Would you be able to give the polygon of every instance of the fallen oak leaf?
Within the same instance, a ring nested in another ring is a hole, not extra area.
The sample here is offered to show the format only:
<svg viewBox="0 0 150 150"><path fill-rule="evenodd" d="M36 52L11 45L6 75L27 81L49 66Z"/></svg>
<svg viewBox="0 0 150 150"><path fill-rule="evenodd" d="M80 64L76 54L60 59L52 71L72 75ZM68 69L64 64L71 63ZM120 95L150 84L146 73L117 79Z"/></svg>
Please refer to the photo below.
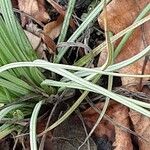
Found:
<svg viewBox="0 0 150 150"><path fill-rule="evenodd" d="M49 23L45 25L43 29L43 33L47 35L53 40L59 36L61 29L64 17L63 19L63 16L59 15L56 21L49 22Z"/></svg>
<svg viewBox="0 0 150 150"><path fill-rule="evenodd" d="M18 0L18 6L20 10L32 16L39 21L44 22L48 22L46 21L50 20L50 18L48 14L45 9L45 4L44 0ZM27 17L26 17L23 15L21 15L22 25L23 27L27 22Z"/></svg>

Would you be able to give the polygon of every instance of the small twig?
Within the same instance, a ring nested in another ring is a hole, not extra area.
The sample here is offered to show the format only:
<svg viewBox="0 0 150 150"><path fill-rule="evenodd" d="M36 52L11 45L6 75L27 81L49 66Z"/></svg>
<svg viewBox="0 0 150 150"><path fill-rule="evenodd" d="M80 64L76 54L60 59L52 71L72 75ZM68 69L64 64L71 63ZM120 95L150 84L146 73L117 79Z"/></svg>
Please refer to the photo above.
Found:
<svg viewBox="0 0 150 150"><path fill-rule="evenodd" d="M71 47L69 46L76 47L80 47L84 48L86 52L90 52L91 50L91 48L87 45L84 44L80 42L62 42L58 44L57 47Z"/></svg>
<svg viewBox="0 0 150 150"><path fill-rule="evenodd" d="M14 137L15 138L17 138L25 136L29 136L29 133L23 133L25 134L21 134Z"/></svg>
<svg viewBox="0 0 150 150"><path fill-rule="evenodd" d="M48 119L45 129L45 131L48 127L53 114L59 102L56 102L48 118ZM39 150L43 150L44 148L44 144L46 139L46 135L48 134L44 134L41 140L40 147L39 145Z"/></svg>
<svg viewBox="0 0 150 150"><path fill-rule="evenodd" d="M24 142L23 138L22 137L21 142L23 150L26 150L27 149Z"/></svg>
<svg viewBox="0 0 150 150"><path fill-rule="evenodd" d="M97 28L98 27L93 26L91 27L100 33L100 34L104 35L104 32ZM84 21L75 14L72 16L76 19L74 20L78 20L82 22ZM76 21L79 27L80 24Z"/></svg>
<svg viewBox="0 0 150 150"><path fill-rule="evenodd" d="M13 146L13 150L15 150L18 142L19 138L17 138L15 139L14 137L15 142Z"/></svg>
<svg viewBox="0 0 150 150"><path fill-rule="evenodd" d="M88 136L88 134L86 126L82 116L79 110L76 111L76 112L78 116L82 123L83 127L85 131L86 136ZM88 150L90 150L90 141L88 139L87 142Z"/></svg>

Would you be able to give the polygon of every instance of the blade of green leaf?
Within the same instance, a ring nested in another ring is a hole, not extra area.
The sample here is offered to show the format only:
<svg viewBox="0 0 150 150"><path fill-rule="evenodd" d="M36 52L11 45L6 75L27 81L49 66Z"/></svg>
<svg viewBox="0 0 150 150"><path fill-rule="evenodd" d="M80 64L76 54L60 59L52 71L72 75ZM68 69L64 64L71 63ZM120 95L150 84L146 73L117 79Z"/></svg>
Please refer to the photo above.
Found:
<svg viewBox="0 0 150 150"><path fill-rule="evenodd" d="M79 27L72 35L67 41L68 42L74 42L87 27L89 24L91 22L95 19L93 18L97 18L95 17L101 12L103 8L103 4L104 0L102 0L96 7L89 15ZM61 50L56 57L54 61L55 63L59 63L59 62L68 49L69 48L65 48ZM112 0L107 0L106 3L108 3Z"/></svg>
<svg viewBox="0 0 150 150"><path fill-rule="evenodd" d="M23 107L24 104L15 104L17 105L13 105L5 108L0 111L0 120L4 118L2 117L4 117L11 111L20 107Z"/></svg>
<svg viewBox="0 0 150 150"><path fill-rule="evenodd" d="M34 108L31 118L30 123L30 146L31 150L37 150L37 141L36 130L37 120L38 114L42 105L43 101L39 101L41 102L38 102Z"/></svg>

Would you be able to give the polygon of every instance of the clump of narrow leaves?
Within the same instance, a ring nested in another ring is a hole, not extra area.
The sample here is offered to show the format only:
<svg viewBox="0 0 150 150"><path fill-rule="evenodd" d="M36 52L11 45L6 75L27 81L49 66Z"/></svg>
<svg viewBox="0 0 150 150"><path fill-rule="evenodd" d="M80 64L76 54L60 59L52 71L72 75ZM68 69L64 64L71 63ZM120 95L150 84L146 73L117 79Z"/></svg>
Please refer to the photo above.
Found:
<svg viewBox="0 0 150 150"><path fill-rule="evenodd" d="M80 104L88 94L90 92L101 94L105 96L107 102L110 98L150 118L150 112L149 110L150 106L148 103L126 97L112 92L111 90L111 86L112 80L108 86L108 90L100 86L95 84L100 78L102 74L108 75L112 77L115 76L127 76L139 78L144 77L150 77L150 75L130 75L117 73L113 73L120 69L133 63L141 58L147 54L150 50L150 46L148 46L138 54L129 59L116 64L112 64L113 57L112 53L109 48L108 47L109 52L108 60L103 67L99 68L94 68L76 67L79 66L83 66L96 56L106 47L107 47L122 36L131 31L141 24L145 22L150 18L146 18L135 23L120 33L110 38L108 34L107 35L108 40L97 47L91 52L86 55L74 64L77 66L69 65L57 64L44 61L40 60L36 60L37 57L32 47L20 26L16 18L14 17L10 1L1 0L1 4L0 8L1 12L0 21L0 66L1 64L0 71L0 89L0 103L5 106L1 107L0 116L0 122L3 119L21 119L25 118L28 115L32 114L30 124L30 137L31 149L37 150L36 139L36 120L40 109L43 103L42 99L36 98L29 102L19 101L19 99L26 95L27 97L31 95L33 97L39 94L42 96L44 95L53 94L53 86L60 87L59 91L69 88L79 89L85 91L80 97L70 108L62 117L49 127L42 133L39 135L42 135L48 131L53 129L65 120ZM89 15L85 20L68 40L68 42L74 42L86 28L91 21L96 17L98 13L103 9L103 0ZM0 128L0 139L15 130L20 132L21 126L6 122ZM36 68L42 68L55 73L63 77L60 81L46 80L40 69ZM58 63L66 52L68 48L64 48L59 50L58 54L54 61ZM106 111L103 111L101 119ZM68 30L65 27L64 31ZM106 109L108 104L106 103ZM106 1L109 2L110 0Z"/></svg>
<svg viewBox="0 0 150 150"><path fill-rule="evenodd" d="M50 95L51 91L52 90L46 90L48 89L44 86L39 85L45 78L43 74L39 69L35 68L31 68L27 67L29 68L21 68L13 69L0 73L0 104L5 106L0 108L1 109L1 113L0 120L1 121L3 117L9 118L22 119L27 115L31 114L32 113L32 109L34 105L33 101L39 101L39 99L35 99L29 103L24 103L22 97L26 95L29 99L34 97L38 93L46 93L46 91L48 91ZM2 66L13 62L32 61L38 58L26 36L21 27L17 19L16 19L12 10L11 1L1 0L1 4L0 9L1 13L0 18L0 66ZM0 133L0 138L1 138L8 134L13 130L14 130L15 125L11 126L13 125L4 124L0 129L1 135ZM8 114L7 115L8 112L12 112ZM19 99L21 99L20 101L19 103Z"/></svg>

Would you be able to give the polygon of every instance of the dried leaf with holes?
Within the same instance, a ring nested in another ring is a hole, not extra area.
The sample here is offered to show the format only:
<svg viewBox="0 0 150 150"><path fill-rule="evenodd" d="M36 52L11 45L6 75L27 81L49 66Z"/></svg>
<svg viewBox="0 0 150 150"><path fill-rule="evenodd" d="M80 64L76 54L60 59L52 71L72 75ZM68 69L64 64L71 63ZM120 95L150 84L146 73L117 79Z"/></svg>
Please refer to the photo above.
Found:
<svg viewBox="0 0 150 150"><path fill-rule="evenodd" d="M43 0L18 0L18 5L20 10L30 15L39 21L43 22L47 22L50 18L47 12L46 13L45 5L45 1ZM23 27L27 22L27 17L26 17L22 15L21 18Z"/></svg>

